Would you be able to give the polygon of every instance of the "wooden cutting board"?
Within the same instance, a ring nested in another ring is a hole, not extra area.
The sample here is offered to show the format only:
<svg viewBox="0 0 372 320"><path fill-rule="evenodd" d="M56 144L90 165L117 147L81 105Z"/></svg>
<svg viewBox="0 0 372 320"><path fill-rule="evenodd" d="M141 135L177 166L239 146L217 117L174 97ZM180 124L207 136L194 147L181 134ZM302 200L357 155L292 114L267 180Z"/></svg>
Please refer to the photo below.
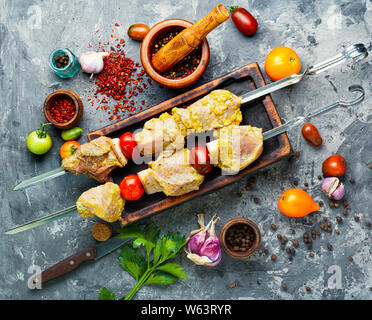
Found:
<svg viewBox="0 0 372 320"><path fill-rule="evenodd" d="M205 194L212 192L237 180L248 174L282 159L290 154L291 148L287 135L284 133L264 142L264 149L262 154L256 161L236 175L221 175L220 168L214 168L211 173L207 174L204 181L199 190L177 197L168 197L161 193L143 196L140 200L132 202L127 201L122 219L123 226L153 215L171 207ZM170 110L174 107L186 107L211 91L217 89L226 89L239 96L247 92L265 85L264 79L257 63L252 63L214 80L159 104L138 114L90 133L87 137L90 141L102 135L106 135L113 138L118 137L128 131L132 132L142 127L146 121L153 117L157 117L162 113ZM242 125L247 124L262 128L264 132L282 124L271 97L268 95L241 107L243 118ZM125 176L136 173L147 168L147 165L136 165L131 161L122 169L117 169L112 172L111 177L118 185Z"/></svg>

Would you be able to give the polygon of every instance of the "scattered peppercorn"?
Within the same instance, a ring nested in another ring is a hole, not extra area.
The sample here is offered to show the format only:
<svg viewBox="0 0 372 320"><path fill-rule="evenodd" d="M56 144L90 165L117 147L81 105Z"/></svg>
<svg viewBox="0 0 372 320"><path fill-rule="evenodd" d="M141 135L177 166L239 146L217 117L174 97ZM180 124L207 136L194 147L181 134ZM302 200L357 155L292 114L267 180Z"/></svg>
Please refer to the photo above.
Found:
<svg viewBox="0 0 372 320"><path fill-rule="evenodd" d="M339 203L335 202L334 205L337 209L339 207Z"/></svg>
<svg viewBox="0 0 372 320"><path fill-rule="evenodd" d="M309 185L306 181L304 184L305 187L308 187Z"/></svg>
<svg viewBox="0 0 372 320"><path fill-rule="evenodd" d="M357 222L361 221L360 220L360 217L358 216L354 216L354 220Z"/></svg>
<svg viewBox="0 0 372 320"><path fill-rule="evenodd" d="M309 257L314 258L314 253L312 251L309 255Z"/></svg>
<svg viewBox="0 0 372 320"><path fill-rule="evenodd" d="M349 180L351 184L355 184L355 180L356 179L352 178Z"/></svg>
<svg viewBox="0 0 372 320"><path fill-rule="evenodd" d="M334 202L330 202L329 205L329 207L333 208L335 205L335 203Z"/></svg>
<svg viewBox="0 0 372 320"><path fill-rule="evenodd" d="M340 232L341 231L337 230L335 231L338 236L340 233Z"/></svg>
<svg viewBox="0 0 372 320"><path fill-rule="evenodd" d="M285 292L287 289L287 285L283 285L282 288Z"/></svg>
<svg viewBox="0 0 372 320"><path fill-rule="evenodd" d="M269 249L264 249L264 253L267 255L269 251L267 250Z"/></svg>
<svg viewBox="0 0 372 320"><path fill-rule="evenodd" d="M278 234L277 237L280 241L282 239L282 235L280 234Z"/></svg>
<svg viewBox="0 0 372 320"><path fill-rule="evenodd" d="M271 260L274 261L277 259L277 256L274 254L271 255Z"/></svg>
<svg viewBox="0 0 372 320"><path fill-rule="evenodd" d="M271 224L271 229L275 231L277 228L278 227L274 224Z"/></svg>
<svg viewBox="0 0 372 320"><path fill-rule="evenodd" d="M344 212L342 212L344 216L347 216L348 214L349 213L345 210L342 211Z"/></svg>
<svg viewBox="0 0 372 320"><path fill-rule="evenodd" d="M338 217L337 215L336 220L338 223L342 223L343 221L343 220L339 215Z"/></svg>
<svg viewBox="0 0 372 320"><path fill-rule="evenodd" d="M328 250L332 251L333 250L333 246L330 244L327 245Z"/></svg>
<svg viewBox="0 0 372 320"><path fill-rule="evenodd" d="M309 292L311 292L311 288L310 287L306 287L306 291Z"/></svg>
<svg viewBox="0 0 372 320"><path fill-rule="evenodd" d="M321 199L318 203L321 208L324 204L324 203Z"/></svg>
<svg viewBox="0 0 372 320"><path fill-rule="evenodd" d="M318 176L318 180L322 180L322 178L319 174Z"/></svg>
<svg viewBox="0 0 372 320"><path fill-rule="evenodd" d="M255 204L258 204L259 202L259 200L256 196L254 199Z"/></svg>
<svg viewBox="0 0 372 320"><path fill-rule="evenodd" d="M243 194L239 192L238 194L237 192L237 195L240 199L243 195Z"/></svg>
<svg viewBox="0 0 372 320"><path fill-rule="evenodd" d="M299 241L297 240L293 240L293 242L292 242L295 247L298 247L299 245Z"/></svg>
<svg viewBox="0 0 372 320"><path fill-rule="evenodd" d="M297 181L295 181L293 182L295 186L298 186L299 184L299 182Z"/></svg>
<svg viewBox="0 0 372 320"><path fill-rule="evenodd" d="M348 259L349 261L353 261L353 257L351 255Z"/></svg>
<svg viewBox="0 0 372 320"><path fill-rule="evenodd" d="M365 221L365 225L369 228L372 226L372 222L371 221L367 221L366 223Z"/></svg>

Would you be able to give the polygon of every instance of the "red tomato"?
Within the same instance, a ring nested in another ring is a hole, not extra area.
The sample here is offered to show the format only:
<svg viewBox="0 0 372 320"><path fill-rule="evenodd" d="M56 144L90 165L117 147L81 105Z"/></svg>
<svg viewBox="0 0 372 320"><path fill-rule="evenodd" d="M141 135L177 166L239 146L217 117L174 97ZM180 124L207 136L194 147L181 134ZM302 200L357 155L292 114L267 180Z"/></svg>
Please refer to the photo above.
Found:
<svg viewBox="0 0 372 320"><path fill-rule="evenodd" d="M144 192L144 189L140 180L138 176L134 174L125 177L121 182L119 186L121 194L121 195L125 200L134 201L140 199Z"/></svg>
<svg viewBox="0 0 372 320"><path fill-rule="evenodd" d="M307 141L312 145L316 147L321 146L322 144L322 139L316 127L313 125L309 123L308 123L304 125L302 129L302 134L306 141Z"/></svg>
<svg viewBox="0 0 372 320"><path fill-rule="evenodd" d="M213 167L214 166L210 164L210 159L208 151L206 147L204 146L196 146L191 150L190 154L190 158L189 160L191 165L201 174L205 174L209 173L212 169Z"/></svg>
<svg viewBox="0 0 372 320"><path fill-rule="evenodd" d="M136 143L135 139L134 134L130 132L127 132L120 136L120 146L123 153L127 158L132 159L133 150L134 150L137 144Z"/></svg>
<svg viewBox="0 0 372 320"><path fill-rule="evenodd" d="M257 20L245 9L244 8L240 8L237 6L230 6L229 8L230 10L232 19L238 30L245 35L251 36L255 34L257 30L258 26Z"/></svg>
<svg viewBox="0 0 372 320"><path fill-rule="evenodd" d="M337 177L344 175L344 174L346 170L346 161L342 156L338 155L332 155L324 161L322 167L322 171L324 176Z"/></svg>

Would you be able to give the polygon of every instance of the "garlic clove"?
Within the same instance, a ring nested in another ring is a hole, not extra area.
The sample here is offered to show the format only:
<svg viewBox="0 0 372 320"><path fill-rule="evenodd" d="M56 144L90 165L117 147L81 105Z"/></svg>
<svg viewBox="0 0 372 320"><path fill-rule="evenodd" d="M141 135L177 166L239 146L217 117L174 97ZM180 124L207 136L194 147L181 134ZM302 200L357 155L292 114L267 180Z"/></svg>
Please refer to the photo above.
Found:
<svg viewBox="0 0 372 320"><path fill-rule="evenodd" d="M336 177L328 177L324 179L323 180L321 186L322 189L328 198L332 198L332 194L337 188L339 184L339 179Z"/></svg>
<svg viewBox="0 0 372 320"><path fill-rule="evenodd" d="M323 180L321 186L323 191L326 195L329 198L337 201L342 199L345 195L345 191L344 186L337 177L328 177L324 179Z"/></svg>
<svg viewBox="0 0 372 320"><path fill-rule="evenodd" d="M344 197L345 193L344 185L341 183L332 194L332 198L337 201L342 199Z"/></svg>
<svg viewBox="0 0 372 320"><path fill-rule="evenodd" d="M104 67L104 63L103 59L104 57L109 55L109 53L107 52L83 52L79 57L79 62L81 66L83 72L84 72L92 74L96 74L100 73L103 69Z"/></svg>
<svg viewBox="0 0 372 320"><path fill-rule="evenodd" d="M222 255L220 244L215 231L215 226L219 218L214 219L214 216L210 221L207 226L204 226L204 218L203 214L198 216L198 221L201 228L190 233L185 251L187 254L187 258L194 262L196 264L211 267L217 265L221 261Z"/></svg>

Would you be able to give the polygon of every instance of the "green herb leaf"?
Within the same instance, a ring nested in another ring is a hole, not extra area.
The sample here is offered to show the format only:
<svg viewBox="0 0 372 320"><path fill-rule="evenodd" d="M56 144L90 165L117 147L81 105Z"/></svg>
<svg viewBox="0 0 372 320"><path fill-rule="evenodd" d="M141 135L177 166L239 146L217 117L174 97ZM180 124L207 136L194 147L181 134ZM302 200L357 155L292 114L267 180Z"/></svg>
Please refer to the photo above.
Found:
<svg viewBox="0 0 372 320"><path fill-rule="evenodd" d="M144 266L142 266L142 267L134 262L126 260L122 257L119 257L120 265L134 278L135 278L137 282L145 270Z"/></svg>
<svg viewBox="0 0 372 320"><path fill-rule="evenodd" d="M111 292L105 287L103 287L100 292L100 300L116 300L116 298L115 294Z"/></svg>
<svg viewBox="0 0 372 320"><path fill-rule="evenodd" d="M146 270L146 263L144 258L140 255L132 248L128 246L125 246L121 251L121 257L119 257L119 261L121 266L126 270L127 270L129 274L137 280L141 277Z"/></svg>
<svg viewBox="0 0 372 320"><path fill-rule="evenodd" d="M148 227L147 229L148 239L151 242L155 245L156 244L159 237L160 232L158 228L154 225L156 224L151 223Z"/></svg>
<svg viewBox="0 0 372 320"><path fill-rule="evenodd" d="M156 284L163 285L170 284L177 280L178 278L168 273L164 272L159 272L155 273L152 273L145 283L145 285L152 284Z"/></svg>
<svg viewBox="0 0 372 320"><path fill-rule="evenodd" d="M121 251L121 257L119 257L120 265L132 276L136 279L137 283L124 299L129 301L144 285L151 284L168 284L172 283L178 279L186 279L187 277L181 265L174 263L168 263L162 264L167 260L176 257L180 250L187 243L186 238L178 233L169 233L158 240L160 231L155 225L151 224L146 230L146 234L137 226L132 226L118 230L122 238L135 238L131 246L124 246ZM104 287L101 292L101 297L109 299L115 299L115 295L112 294ZM143 246L146 248L147 255L147 259L134 250ZM153 249L153 260L150 262L150 254Z"/></svg>
<svg viewBox="0 0 372 320"><path fill-rule="evenodd" d="M137 226L131 226L121 229L117 229L118 233L120 233L120 238L124 238L122 239L129 238L141 238L146 239L145 235L141 229Z"/></svg>
<svg viewBox="0 0 372 320"><path fill-rule="evenodd" d="M159 261L162 255L162 241L160 240L158 240L154 249L153 254L153 264L155 267Z"/></svg>
<svg viewBox="0 0 372 320"><path fill-rule="evenodd" d="M155 269L157 270L164 271L178 278L182 279L182 280L187 278L187 276L183 270L183 267L180 265L176 263L167 263L165 264L160 266Z"/></svg>

